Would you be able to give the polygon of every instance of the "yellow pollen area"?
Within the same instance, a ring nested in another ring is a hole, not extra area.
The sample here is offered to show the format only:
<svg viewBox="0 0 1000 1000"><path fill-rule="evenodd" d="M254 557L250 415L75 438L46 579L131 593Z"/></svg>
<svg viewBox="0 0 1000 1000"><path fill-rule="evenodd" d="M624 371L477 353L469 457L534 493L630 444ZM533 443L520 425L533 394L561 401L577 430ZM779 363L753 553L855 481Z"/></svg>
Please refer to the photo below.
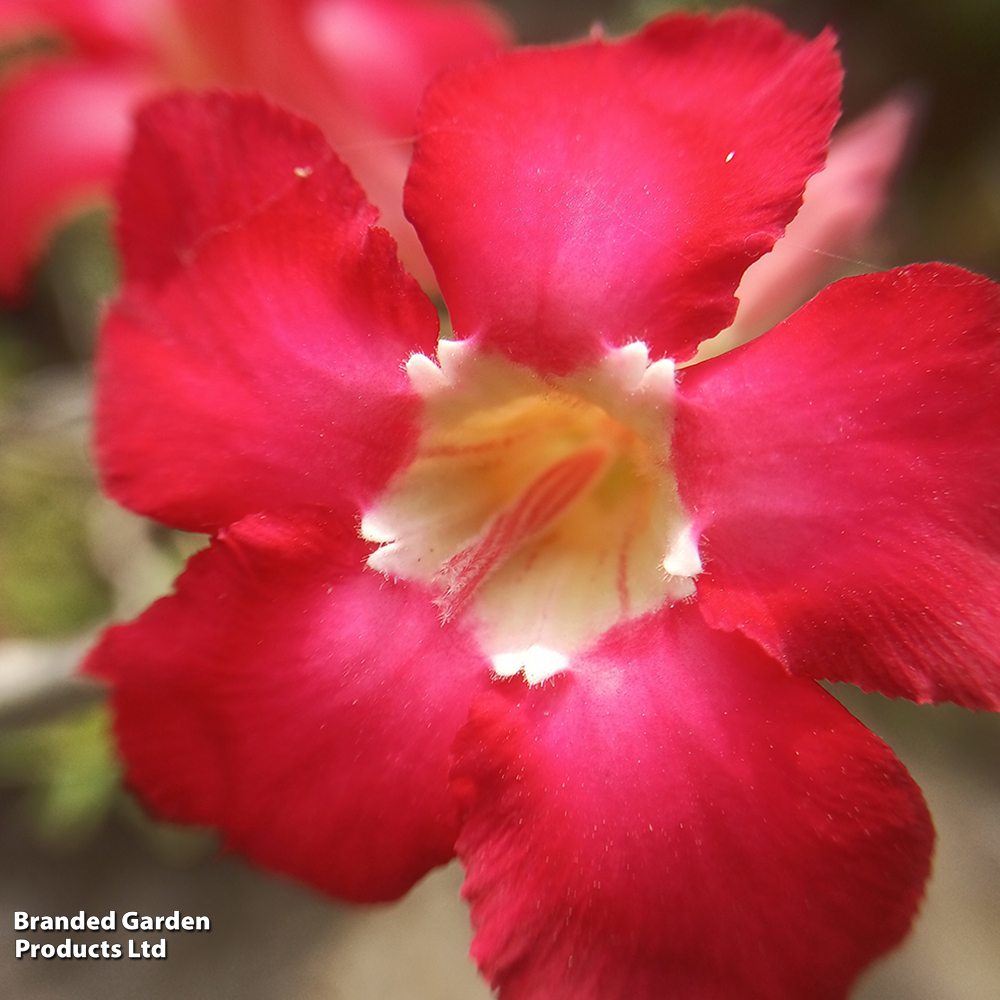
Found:
<svg viewBox="0 0 1000 1000"><path fill-rule="evenodd" d="M423 357L410 373L425 399L424 426L414 461L391 482L385 495L363 521L362 534L383 544L368 563L389 576L422 581L432 587L443 621L466 615L495 662L509 664L530 650L543 650L545 663L560 663L617 621L634 617L693 591L690 577L666 572L664 562L700 570L687 538L687 520L679 500L668 454L672 417L672 380L640 378L647 368L634 357L611 357L599 369L551 382L495 356L482 357L452 343L439 370Z"/></svg>

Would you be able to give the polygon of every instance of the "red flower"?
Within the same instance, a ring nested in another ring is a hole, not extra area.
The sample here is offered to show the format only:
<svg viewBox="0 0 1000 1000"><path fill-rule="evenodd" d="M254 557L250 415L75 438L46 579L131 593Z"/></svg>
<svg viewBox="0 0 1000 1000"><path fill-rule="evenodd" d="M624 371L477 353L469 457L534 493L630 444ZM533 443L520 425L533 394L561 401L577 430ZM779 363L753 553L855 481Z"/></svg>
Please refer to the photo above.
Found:
<svg viewBox="0 0 1000 1000"><path fill-rule="evenodd" d="M111 187L131 140L133 108L162 88L219 84L260 90L319 123L330 141L383 210L383 223L399 242L401 255L421 280L432 278L415 233L403 216L401 198L417 104L429 80L446 65L482 56L507 44L507 31L497 15L476 0L0 0L0 48L37 36L60 38L64 47L26 48L0 84L0 295L15 298L52 228L76 207Z"/></svg>
<svg viewBox="0 0 1000 1000"><path fill-rule="evenodd" d="M918 790L894 755L813 681L824 676L907 697L1000 708L997 445L1000 295L992 282L941 264L840 281L762 339L674 374L673 365L732 320L739 277L795 216L807 177L821 167L841 80L830 34L806 43L766 16L745 12L714 19L672 16L623 41L521 51L438 79L425 102L405 199L462 339L438 343L436 310L401 269L360 190L312 127L253 99L175 97L144 113L121 197L125 289L108 317L99 354L98 455L109 492L132 509L213 537L164 600L103 638L87 669L113 682L118 734L130 781L163 816L221 828L229 848L354 901L393 898L456 851L466 867L478 964L505 1000L685 997L830 1000L844 996L860 968L904 936L923 891L934 833Z"/></svg>

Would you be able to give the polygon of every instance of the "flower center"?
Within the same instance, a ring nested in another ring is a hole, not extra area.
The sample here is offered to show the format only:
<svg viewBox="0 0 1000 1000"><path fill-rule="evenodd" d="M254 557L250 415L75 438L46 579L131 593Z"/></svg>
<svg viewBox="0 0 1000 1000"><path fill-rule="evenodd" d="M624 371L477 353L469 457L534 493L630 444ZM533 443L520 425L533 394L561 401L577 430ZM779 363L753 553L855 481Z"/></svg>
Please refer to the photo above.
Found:
<svg viewBox="0 0 1000 1000"><path fill-rule="evenodd" d="M646 347L639 342L611 352L597 365L567 378L547 379L494 355L481 355L465 343L441 341L436 365L424 355L414 355L406 365L410 380L425 400L424 426L414 461L391 482L384 496L362 521L363 537L383 544L369 558L369 566L390 576L422 581L434 589L443 620L470 615L498 674L509 675L523 669L529 682L541 681L562 669L571 654L614 624L694 593L692 578L702 567L677 491L668 448L673 421L674 367L668 360L649 364Z"/></svg>

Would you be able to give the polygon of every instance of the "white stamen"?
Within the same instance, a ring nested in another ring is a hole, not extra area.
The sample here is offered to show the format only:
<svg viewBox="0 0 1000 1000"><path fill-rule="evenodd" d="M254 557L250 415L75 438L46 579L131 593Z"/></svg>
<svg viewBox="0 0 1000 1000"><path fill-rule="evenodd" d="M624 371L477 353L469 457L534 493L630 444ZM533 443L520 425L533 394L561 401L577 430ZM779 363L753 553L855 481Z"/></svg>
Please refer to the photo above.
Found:
<svg viewBox="0 0 1000 1000"><path fill-rule="evenodd" d="M401 547L398 542L389 542L370 554L367 560L367 565L372 569L378 571L391 578L397 576L398 566L398 554Z"/></svg>
<svg viewBox="0 0 1000 1000"><path fill-rule="evenodd" d="M380 521L370 514L366 514L362 519L360 526L361 537L368 541L381 544L394 541L398 537L395 529Z"/></svg>
<svg viewBox="0 0 1000 1000"><path fill-rule="evenodd" d="M501 677L512 677L523 670L525 679L529 685L538 684L563 671L568 664L568 658L561 653L536 644L520 652L496 654L492 658L494 672Z"/></svg>
<svg viewBox="0 0 1000 1000"><path fill-rule="evenodd" d="M423 354L415 353L406 362L405 369L413 387L418 394L426 398L439 392L448 386L448 379L442 371L433 361Z"/></svg>
<svg viewBox="0 0 1000 1000"><path fill-rule="evenodd" d="M438 363L449 385L454 385L458 378L463 359L468 349L466 342L460 341L440 340L437 347Z"/></svg>
<svg viewBox="0 0 1000 1000"><path fill-rule="evenodd" d="M632 392L640 385L649 363L648 348L642 341L636 341L617 349L611 350L601 362L602 368L613 378L625 392Z"/></svg>
<svg viewBox="0 0 1000 1000"><path fill-rule="evenodd" d="M675 365L673 359L662 359L651 364L644 370L638 390L665 399L672 399L676 391Z"/></svg>
<svg viewBox="0 0 1000 1000"><path fill-rule="evenodd" d="M678 577L694 577L702 571L702 565L697 546L697 542L692 534L689 526L676 536L671 547L663 561L663 568L668 574Z"/></svg>

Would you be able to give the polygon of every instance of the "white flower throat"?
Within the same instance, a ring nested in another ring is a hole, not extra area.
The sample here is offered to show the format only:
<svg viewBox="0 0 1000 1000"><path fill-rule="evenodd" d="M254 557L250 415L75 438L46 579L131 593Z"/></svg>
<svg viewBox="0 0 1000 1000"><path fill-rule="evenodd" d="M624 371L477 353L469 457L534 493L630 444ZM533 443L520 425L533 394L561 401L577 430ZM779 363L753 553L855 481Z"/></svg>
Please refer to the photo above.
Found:
<svg viewBox="0 0 1000 1000"><path fill-rule="evenodd" d="M425 403L424 421L415 459L391 481L384 495L362 520L362 536L381 545L369 558L369 566L391 577L421 581L433 589L444 620L469 615L497 673L507 676L523 670L529 683L536 683L562 670L569 657L614 624L692 594L701 563L688 518L680 502L670 458L675 386L673 362L649 362L646 346L638 342L609 352L598 364L567 377L546 379L497 355L481 355L465 342L440 342L437 364L417 353L407 363L408 376Z"/></svg>

